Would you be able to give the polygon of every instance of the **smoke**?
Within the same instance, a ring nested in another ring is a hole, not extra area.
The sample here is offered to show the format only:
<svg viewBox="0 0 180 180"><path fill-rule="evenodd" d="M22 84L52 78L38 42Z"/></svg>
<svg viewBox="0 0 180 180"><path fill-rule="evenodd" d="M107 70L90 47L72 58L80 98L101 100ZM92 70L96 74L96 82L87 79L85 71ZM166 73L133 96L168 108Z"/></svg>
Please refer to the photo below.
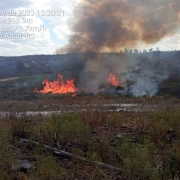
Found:
<svg viewBox="0 0 180 180"><path fill-rule="evenodd" d="M79 71L79 75L77 79L78 86L86 89L92 90L96 92L103 87L109 91L108 87L109 82L108 78L110 73L113 72L121 83L122 86L125 87L125 90L119 90L119 93L123 93L132 94L139 97L142 96L147 95L151 97L157 93L162 82L168 79L169 77L179 73L180 71L180 67L178 63L179 58L176 57L177 53L176 52L172 53L172 58L171 53L161 52L155 52L153 53L135 54L127 53L129 54L123 53L105 53L107 54L102 53L96 54L96 56L87 60L84 66L83 70ZM170 55L170 57L167 56Z"/></svg>
<svg viewBox="0 0 180 180"><path fill-rule="evenodd" d="M70 22L69 26L72 33L69 38L69 44L66 46L56 51L56 53L83 52L92 51L97 52L112 51L116 51L116 52L125 47L132 47L141 41L150 44L157 42L166 36L169 36L176 32L176 31L179 26L180 18L179 14L180 2L179 0L150 0L101 0L97 1L93 0L83 0L78 3L74 9L74 19Z"/></svg>
<svg viewBox="0 0 180 180"><path fill-rule="evenodd" d="M108 78L110 73L112 72L116 74L118 78L123 71L128 71L127 57L126 56L122 56L119 54L105 54L101 53L103 54L97 54L95 58L90 58L86 63L84 70L81 72L79 80L79 84L80 86L84 86L89 89L95 90L96 91L103 85L109 84L109 82Z"/></svg>
<svg viewBox="0 0 180 180"><path fill-rule="evenodd" d="M140 69L138 72L132 73L131 74L131 80L136 82L129 87L129 92L134 95L140 97L138 96L142 96L147 95L151 97L157 93L159 89L159 85L165 80L167 80L170 74L170 68L169 70L168 65L170 62L169 60L165 59L163 63L163 60L159 58L152 57L148 59L146 59L143 63L141 60Z"/></svg>
<svg viewBox="0 0 180 180"><path fill-rule="evenodd" d="M180 23L180 1L178 0L120 0L81 0L74 9L74 17L69 24L69 27L72 33L69 37L69 44L56 51L57 54L77 52L117 52L127 47L133 47L140 42L151 44L155 43L161 40L162 38L173 35L178 30ZM97 90L101 84L106 84L108 80L108 76L110 72L114 73L124 82L131 80L133 84L126 87L126 92L131 93L136 96L140 96L147 95L152 96L158 92L159 86L162 82L168 78L170 74L169 64L169 60L163 62L162 57L156 58L155 57L145 58L145 61L136 60L135 56L131 57L127 54L114 54L109 55L104 53L105 54L98 55L94 57L87 57L84 68L79 74L78 83L81 86ZM128 72L131 68L135 67L140 64L140 71L137 73L128 73L130 74L122 77L123 72Z"/></svg>

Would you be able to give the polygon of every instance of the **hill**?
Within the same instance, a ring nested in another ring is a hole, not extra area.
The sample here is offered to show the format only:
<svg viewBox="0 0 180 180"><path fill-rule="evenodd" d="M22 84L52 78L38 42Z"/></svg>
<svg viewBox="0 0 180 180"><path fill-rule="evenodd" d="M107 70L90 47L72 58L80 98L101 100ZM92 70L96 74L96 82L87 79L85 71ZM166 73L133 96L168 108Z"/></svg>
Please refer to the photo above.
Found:
<svg viewBox="0 0 180 180"><path fill-rule="evenodd" d="M155 51L157 52L139 53L97 53L93 52L81 53L74 53L58 55L37 55L10 57L0 57L0 91L1 89L0 98L10 97L10 93L16 92L17 96L24 93L28 96L34 93L34 88L43 88L42 81L46 78L53 80L57 79L57 74L62 73L65 79L75 79L75 84L78 86L94 87L95 82L98 88L103 77L99 78L99 75L106 76L107 73L111 72L115 72L118 78L122 79L127 82L131 82L135 83L134 91L137 86L147 84L154 84L159 87L151 87L151 93L155 88L159 90L155 94L169 94L175 96L179 96L180 82L180 65L179 61L180 55L180 51L173 51L165 52ZM126 93L132 93L132 89L126 88ZM136 85L135 81L139 82L139 78L142 82ZM140 93L147 92L148 87Z"/></svg>

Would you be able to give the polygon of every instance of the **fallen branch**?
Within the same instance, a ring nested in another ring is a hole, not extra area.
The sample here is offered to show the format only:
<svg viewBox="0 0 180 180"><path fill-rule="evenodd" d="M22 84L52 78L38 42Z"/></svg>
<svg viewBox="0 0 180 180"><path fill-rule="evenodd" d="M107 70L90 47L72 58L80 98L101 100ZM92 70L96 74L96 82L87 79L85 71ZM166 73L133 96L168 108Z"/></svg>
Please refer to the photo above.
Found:
<svg viewBox="0 0 180 180"><path fill-rule="evenodd" d="M62 155L69 158L74 158L80 161L93 164L94 165L96 165L100 167L108 169L115 170L119 172L124 172L124 170L120 168L115 167L111 165L107 164L97 161L89 161L85 158L80 156L75 155L71 153L69 153L65 151L59 150L55 148L51 148L50 146L46 145L43 144L43 145L45 148L50 150L54 152L54 154L58 155ZM31 141L27 139L20 139L20 142L24 143L28 143L29 142L36 145L39 145L40 143L35 141Z"/></svg>

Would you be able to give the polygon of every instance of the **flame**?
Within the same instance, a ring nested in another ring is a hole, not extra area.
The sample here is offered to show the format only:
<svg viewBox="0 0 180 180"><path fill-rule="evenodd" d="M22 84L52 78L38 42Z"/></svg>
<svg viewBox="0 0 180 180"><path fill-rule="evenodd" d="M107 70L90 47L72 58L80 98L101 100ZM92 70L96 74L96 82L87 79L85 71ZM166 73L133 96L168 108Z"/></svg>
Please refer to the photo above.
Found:
<svg viewBox="0 0 180 180"><path fill-rule="evenodd" d="M60 74L57 75L58 79L59 80L51 82L46 79L43 82L44 86L43 90L39 90L35 89L34 92L37 93L45 94L51 92L53 94L61 94L72 93L72 97L76 96L77 95L76 93L80 91L80 89L75 88L74 79L70 80L63 81L63 76ZM121 84L116 77L115 74L111 73L110 73L108 78L111 85L116 87L121 85ZM94 91L90 89L82 88L81 90L87 92L93 92L93 93L96 91ZM102 89L98 91L97 92L101 92L106 91Z"/></svg>
<svg viewBox="0 0 180 180"><path fill-rule="evenodd" d="M114 86L120 86L120 83L117 79L115 75L116 74L110 73L109 76L109 78L108 78L111 85Z"/></svg>
<svg viewBox="0 0 180 180"><path fill-rule="evenodd" d="M59 74L57 75L58 79L57 81L49 82L46 78L43 82L43 84L45 84L44 88L43 90L39 90L35 89L36 94L37 93L40 93L45 94L51 92L53 94L58 94L73 93L77 91L77 89L74 84L74 79L70 80L66 80L66 82L63 82L62 78L64 77L60 74ZM74 95L75 97L75 94Z"/></svg>

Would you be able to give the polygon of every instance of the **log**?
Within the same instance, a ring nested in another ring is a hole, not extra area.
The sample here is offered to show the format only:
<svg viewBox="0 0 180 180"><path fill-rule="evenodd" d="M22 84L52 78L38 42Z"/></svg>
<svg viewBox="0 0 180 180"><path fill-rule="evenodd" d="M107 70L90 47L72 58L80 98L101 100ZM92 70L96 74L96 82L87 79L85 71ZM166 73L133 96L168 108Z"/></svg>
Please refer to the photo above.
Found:
<svg viewBox="0 0 180 180"><path fill-rule="evenodd" d="M73 154L62 150L59 150L55 148L49 147L51 146L45 145L43 143L43 145L45 148L50 150L54 152L54 154L59 155L60 155L70 158L74 158L80 161L92 164L92 165L96 165L100 167L108 169L117 171L121 173L125 171L124 170L120 168L115 167L111 165L103 163L104 162L94 161L88 161L86 158L79 156ZM39 145L41 143L34 141L33 141L26 139L21 139L23 138L19 139L19 142L24 143L29 143L29 142L35 145Z"/></svg>

